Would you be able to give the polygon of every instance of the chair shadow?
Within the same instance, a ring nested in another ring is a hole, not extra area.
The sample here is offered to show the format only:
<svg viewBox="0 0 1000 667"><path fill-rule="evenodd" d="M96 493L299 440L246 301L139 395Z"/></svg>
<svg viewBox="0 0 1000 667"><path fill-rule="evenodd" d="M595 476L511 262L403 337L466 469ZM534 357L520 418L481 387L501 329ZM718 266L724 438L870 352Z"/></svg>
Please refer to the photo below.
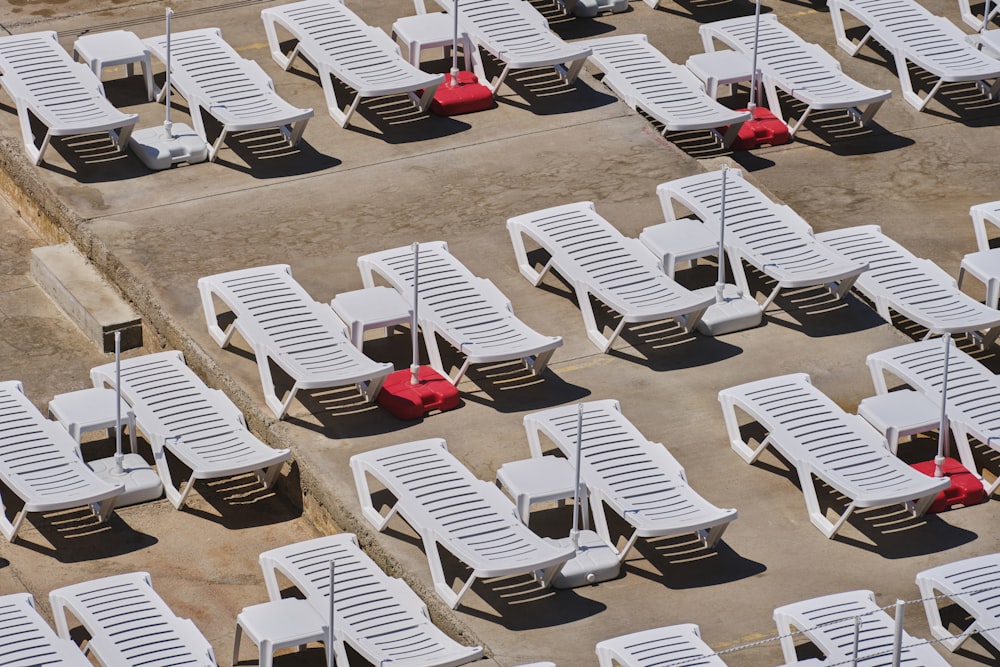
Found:
<svg viewBox="0 0 1000 667"><path fill-rule="evenodd" d="M811 338L820 338L858 332L873 329L884 325L884 321L850 292L840 299L835 298L825 287L810 287L792 290L782 290L764 314L767 323L801 332Z"/></svg>
<svg viewBox="0 0 1000 667"><path fill-rule="evenodd" d="M659 578L643 568L632 565L637 558L630 557L623 563L623 569L630 573L655 581L673 590L699 588L738 581L761 574L768 569L764 564L741 556L726 543L724 537L713 549L707 549L692 535L688 536L638 540L634 549L641 557L660 572Z"/></svg>
<svg viewBox="0 0 1000 667"><path fill-rule="evenodd" d="M656 11L674 15L687 20L693 20L700 24L751 15L755 13L755 3L744 0L674 0L670 1L662 0ZM762 4L761 14L771 13L775 10ZM672 6L678 6L687 11L679 11Z"/></svg>
<svg viewBox="0 0 1000 667"><path fill-rule="evenodd" d="M915 144L913 139L896 135L872 120L865 126L861 126L854 115L842 109L812 111L804 124L797 132L792 141L844 156L877 154L901 149ZM784 114L788 117L800 118L808 106L779 90L780 103Z"/></svg>
<svg viewBox="0 0 1000 667"><path fill-rule="evenodd" d="M576 78L573 83L567 83L552 67L511 71L506 78L500 88L494 94L497 103L527 111L537 116L545 116L585 111L615 104L617 97L591 87L580 77ZM501 64L486 56L484 66L487 76L493 79L500 71ZM517 97L510 95L511 90Z"/></svg>
<svg viewBox="0 0 1000 667"><path fill-rule="evenodd" d="M81 507L68 510L41 514L29 514L18 535L15 545L52 558L61 563L75 563L117 557L148 548L158 543L157 537L136 530L127 524L118 512L112 512L107 521L101 523L88 508ZM33 540L32 527L51 547Z"/></svg>
<svg viewBox="0 0 1000 667"><path fill-rule="evenodd" d="M283 489L280 493L274 488L264 488L253 473L224 478L197 481L189 497L190 503L185 505L182 511L215 523L229 530L237 530L285 523L301 516L301 510L291 499L294 495L294 490L286 496L288 484L279 481ZM198 498L206 503L213 511L207 511L199 506Z"/></svg>

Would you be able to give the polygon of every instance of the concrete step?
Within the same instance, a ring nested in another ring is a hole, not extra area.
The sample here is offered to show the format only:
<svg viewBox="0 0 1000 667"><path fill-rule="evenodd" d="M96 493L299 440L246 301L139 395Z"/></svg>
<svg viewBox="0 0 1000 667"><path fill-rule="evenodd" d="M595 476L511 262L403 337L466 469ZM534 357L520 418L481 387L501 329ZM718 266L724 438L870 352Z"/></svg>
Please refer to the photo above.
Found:
<svg viewBox="0 0 1000 667"><path fill-rule="evenodd" d="M35 248L31 252L30 268L32 277L45 292L57 303L99 349L105 352L114 352L114 331L121 331L121 350L142 347L142 324L140 316L104 279L92 264L69 243Z"/></svg>

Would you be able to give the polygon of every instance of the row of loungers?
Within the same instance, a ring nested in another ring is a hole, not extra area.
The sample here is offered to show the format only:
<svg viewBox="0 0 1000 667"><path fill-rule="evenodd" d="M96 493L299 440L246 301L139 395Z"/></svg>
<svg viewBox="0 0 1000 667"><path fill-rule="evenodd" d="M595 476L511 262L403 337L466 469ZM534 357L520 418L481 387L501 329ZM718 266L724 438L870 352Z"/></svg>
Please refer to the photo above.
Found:
<svg viewBox="0 0 1000 667"><path fill-rule="evenodd" d="M490 86L500 87L511 70L554 66L563 79L572 84L587 59L602 72L606 83L625 103L661 122L664 131L711 130L727 148L750 113L730 110L705 94L704 87L685 67L676 65L639 35L625 35L566 43L548 28L547 20L524 0L473 0L458 4L459 20L475 44L474 69L485 79L479 48L503 62L505 68ZM362 99L407 93L421 112L425 112L444 76L422 72L401 57L398 47L379 29L370 27L339 0L306 0L261 11L271 56L286 71L302 56L317 70L331 117L346 127ZM26 152L38 165L52 137L108 132L117 146L123 149L139 116L118 111L104 97L99 79L86 66L72 62L51 31L0 37L0 81L17 106ZM214 160L225 138L233 132L278 128L294 147L314 111L291 105L275 93L272 81L257 64L238 55L215 27L178 33L171 37L172 85L188 102L196 131L210 145L209 158ZM891 15L909 15L903 26L884 18L884 4L845 0L830 5L839 44L854 54L872 36L888 47L898 62L905 100L922 109L944 82L998 80L987 89L992 96L1000 85L1000 62L966 44L962 33L946 20L931 15L911 0L893 0ZM892 93L863 86L841 72L838 62L816 45L807 43L771 16L761 19L760 44L756 57L772 111L782 116L781 91L806 106L791 128L793 135L813 110L845 109L864 126ZM707 51L714 51L716 41L745 55L753 52L754 19L747 17L706 24L699 29ZM906 63L910 60L940 79L922 100L913 90ZM841 12L850 12L870 26L870 31L856 46L846 38ZM209 142L203 114L212 115L223 127L214 142ZM165 35L145 40L150 51L165 61ZM39 142L32 132L32 115L48 128ZM349 101L338 98L334 78L354 93ZM284 35L295 42L291 53L282 49ZM452 0L438 0L444 10L454 11ZM942 55L941 43L952 46Z"/></svg>
<svg viewBox="0 0 1000 667"><path fill-rule="evenodd" d="M739 290L752 295L746 264L774 283L761 306L765 310L782 290L819 287L840 298L853 288L869 299L888 323L896 313L926 329L927 335L968 334L988 346L1000 331L1000 312L962 293L951 277L929 260L918 258L873 226L852 227L813 235L811 227L788 206L778 204L743 178L739 169L725 171L727 195L725 250ZM689 290L672 278L668 261L638 240L625 236L584 201L511 217L507 223L519 271L536 286L553 270L574 290L589 340L607 352L627 325L675 320L684 332L691 332L714 299L714 294ZM366 401L373 401L392 366L371 360L352 344L345 325L328 305L317 302L293 279L287 264L237 270L201 278L198 285L211 338L226 348L238 331L256 356L267 406L281 419L299 390L357 385ZM514 315L511 304L491 281L475 276L439 241L419 245L418 322L432 366L457 385L471 365L520 361L531 374L542 374L562 338L540 334ZM715 238L721 225L722 172L709 172L660 184L656 189L667 225L678 223L677 208L689 210ZM366 289L386 281L407 303L412 302L414 285L414 249L402 247L360 256L358 264ZM439 348L441 338L463 358L457 371L450 374ZM594 301L618 314L609 334L595 314ZM294 382L284 396L277 395L272 363ZM527 242L544 249L546 256L540 269Z"/></svg>

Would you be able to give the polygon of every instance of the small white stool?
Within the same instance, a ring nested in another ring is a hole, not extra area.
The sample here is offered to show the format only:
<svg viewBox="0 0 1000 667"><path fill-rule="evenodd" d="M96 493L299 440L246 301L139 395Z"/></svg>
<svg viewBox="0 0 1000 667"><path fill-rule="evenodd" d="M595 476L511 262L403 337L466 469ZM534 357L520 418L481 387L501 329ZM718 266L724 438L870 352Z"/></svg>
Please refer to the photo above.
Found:
<svg viewBox="0 0 1000 667"><path fill-rule="evenodd" d="M395 326L411 323L412 313L410 306L396 290L383 286L374 287L338 294L331 302L331 307L350 329L352 342L360 351L363 347L364 332L369 329Z"/></svg>
<svg viewBox="0 0 1000 667"><path fill-rule="evenodd" d="M105 67L126 65L126 76L132 76L134 72L134 64L139 62L143 71L149 101L153 101L156 93L153 81L150 51L134 33L122 30L83 35L74 42L74 58L85 61L99 79Z"/></svg>
<svg viewBox="0 0 1000 667"><path fill-rule="evenodd" d="M961 287L966 272L984 283L987 289L985 304L990 307L997 308L1000 300L1000 248L966 254L962 261L958 278L958 286Z"/></svg>
<svg viewBox="0 0 1000 667"><path fill-rule="evenodd" d="M570 499L574 497L575 470L566 458L552 456L542 457L509 462L502 465L496 475L497 483L515 498L519 518L525 525L529 524L531 505L539 502ZM587 529L589 525L587 491L581 480L580 496L583 528Z"/></svg>
<svg viewBox="0 0 1000 667"><path fill-rule="evenodd" d="M707 94L715 100L718 95L718 88L723 85L729 85L731 95L733 85L745 81L749 82L752 78L752 62L742 54L731 50L722 50L713 52L691 55L684 65L705 84ZM759 69L757 75L757 81L759 86L761 78Z"/></svg>
<svg viewBox="0 0 1000 667"><path fill-rule="evenodd" d="M421 50L431 48L443 48L447 58L454 41L454 28L452 15L438 12L410 16L398 19L392 26L392 39L401 40L407 44L409 62L416 67L420 66ZM462 49L464 60L464 70L471 70L471 57L473 46L467 33L459 29L458 42Z"/></svg>
<svg viewBox="0 0 1000 667"><path fill-rule="evenodd" d="M327 622L306 599L284 598L279 600L258 604L245 608L238 614L233 653L233 664L239 663L239 650L243 633L253 641L259 648L259 666L264 667L272 666L274 652L289 647L298 646L301 651L310 642L325 642L328 629ZM331 645L325 648L328 653L334 649Z"/></svg>
<svg viewBox="0 0 1000 667"><path fill-rule="evenodd" d="M117 392L107 388L94 388L56 395L48 404L49 417L56 419L70 434L79 445L83 434L89 431L104 429L113 429L116 425L115 402L117 398ZM122 400L121 407L122 426L127 426L130 440L131 451L136 454L137 448L134 411Z"/></svg>
<svg viewBox="0 0 1000 667"><path fill-rule="evenodd" d="M689 260L693 265L697 259L718 253L718 238L699 220L691 218L683 218L647 227L640 232L639 240L660 259L662 269L670 279L674 277L676 263Z"/></svg>
<svg viewBox="0 0 1000 667"><path fill-rule="evenodd" d="M921 393L908 389L883 394L862 400L856 413L885 435L892 453L896 455L900 438L940 428L940 406Z"/></svg>
<svg viewBox="0 0 1000 667"><path fill-rule="evenodd" d="M970 214L972 218L974 230L976 236L978 249L981 251L988 251L990 247L986 224L988 222L996 226L1000 226L1000 201L994 201L990 202L977 204L970 207Z"/></svg>

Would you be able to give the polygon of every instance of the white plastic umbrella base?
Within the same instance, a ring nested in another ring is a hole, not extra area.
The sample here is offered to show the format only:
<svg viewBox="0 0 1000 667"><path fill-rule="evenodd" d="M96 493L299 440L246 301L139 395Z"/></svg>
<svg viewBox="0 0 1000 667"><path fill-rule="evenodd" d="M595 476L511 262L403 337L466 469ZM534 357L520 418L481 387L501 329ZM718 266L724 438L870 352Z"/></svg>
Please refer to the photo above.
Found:
<svg viewBox="0 0 1000 667"><path fill-rule="evenodd" d="M583 530L578 533L579 545L576 555L567 562L553 580L552 587L559 589L565 589L591 585L617 578L620 571L620 564L617 552L594 531ZM572 546L571 537L558 539L546 538L548 542L560 547Z"/></svg>

